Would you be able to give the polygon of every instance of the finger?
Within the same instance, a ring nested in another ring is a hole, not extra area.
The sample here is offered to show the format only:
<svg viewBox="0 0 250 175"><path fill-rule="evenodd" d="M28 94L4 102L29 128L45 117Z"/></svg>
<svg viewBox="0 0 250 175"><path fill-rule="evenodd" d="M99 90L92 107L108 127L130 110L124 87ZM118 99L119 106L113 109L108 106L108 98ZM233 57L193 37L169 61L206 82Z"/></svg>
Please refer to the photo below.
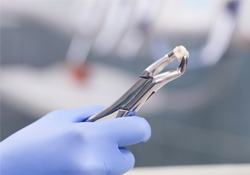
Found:
<svg viewBox="0 0 250 175"><path fill-rule="evenodd" d="M151 134L151 130L150 126L147 121L144 118L133 116L129 117L126 117L118 118L110 120L96 122L96 123L105 134L108 137L112 138L114 142L115 142L120 146L125 146L147 141L150 138Z"/></svg>
<svg viewBox="0 0 250 175"><path fill-rule="evenodd" d="M54 115L62 120L74 122L82 122L84 121L91 116L98 112L99 112L105 108L101 106L90 106L92 107L81 108L65 110L59 110L51 113L50 115Z"/></svg>
<svg viewBox="0 0 250 175"><path fill-rule="evenodd" d="M107 167L109 170L110 174L123 174L133 168L135 163L135 159L133 154L128 150L125 148L116 148L113 151L112 155L109 156L113 157L111 159L107 159L106 162Z"/></svg>
<svg viewBox="0 0 250 175"><path fill-rule="evenodd" d="M123 148L119 148L120 151L123 157L124 157L125 164L124 168L126 172L127 171L133 168L135 164L135 158L132 152L130 152L127 148L121 147Z"/></svg>

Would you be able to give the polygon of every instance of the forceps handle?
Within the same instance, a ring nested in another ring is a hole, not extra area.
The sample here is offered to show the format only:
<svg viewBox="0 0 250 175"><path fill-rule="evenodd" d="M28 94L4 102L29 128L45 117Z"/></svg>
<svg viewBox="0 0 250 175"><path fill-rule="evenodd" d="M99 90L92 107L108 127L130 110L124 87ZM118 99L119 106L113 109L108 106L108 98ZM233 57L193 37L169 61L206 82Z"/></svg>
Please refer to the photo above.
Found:
<svg viewBox="0 0 250 175"><path fill-rule="evenodd" d="M89 122L93 122L100 119L104 117L106 115L102 116L101 113L98 113L98 114L91 116L85 121ZM117 114L116 117L117 118L123 117L128 115L131 111L122 109L119 109Z"/></svg>
<svg viewBox="0 0 250 175"><path fill-rule="evenodd" d="M126 110L122 109L121 109L119 110L118 111L118 115L117 113L116 118L118 118L123 117L128 115L131 111Z"/></svg>

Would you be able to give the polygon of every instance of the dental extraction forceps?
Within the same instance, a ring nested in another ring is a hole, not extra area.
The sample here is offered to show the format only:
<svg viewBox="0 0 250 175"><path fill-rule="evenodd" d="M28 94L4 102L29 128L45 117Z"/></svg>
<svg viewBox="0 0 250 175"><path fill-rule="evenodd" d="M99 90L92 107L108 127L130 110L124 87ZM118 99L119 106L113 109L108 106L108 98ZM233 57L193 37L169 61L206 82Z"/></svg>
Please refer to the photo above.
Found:
<svg viewBox="0 0 250 175"><path fill-rule="evenodd" d="M92 122L102 118L111 114L118 111L117 117L122 117L127 115L131 112L137 112L150 97L157 91L166 84L179 77L186 71L189 54L184 46L177 46L171 51L160 59L156 61L145 69L139 77L139 78L133 86L113 104L109 107L98 113L90 117L89 117L87 121ZM177 69L168 71L163 73L160 73L163 69L175 59L177 59L180 63Z"/></svg>

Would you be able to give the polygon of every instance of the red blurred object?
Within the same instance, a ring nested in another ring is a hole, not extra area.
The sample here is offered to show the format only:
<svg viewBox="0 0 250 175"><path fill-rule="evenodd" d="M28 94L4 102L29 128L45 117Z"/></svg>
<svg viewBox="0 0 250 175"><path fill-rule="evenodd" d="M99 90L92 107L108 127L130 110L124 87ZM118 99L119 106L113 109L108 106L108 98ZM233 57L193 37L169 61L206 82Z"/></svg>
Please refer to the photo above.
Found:
<svg viewBox="0 0 250 175"><path fill-rule="evenodd" d="M90 65L86 63L81 63L83 64L71 65L70 70L70 72L74 80L76 80L78 82L83 82L87 80L90 75Z"/></svg>

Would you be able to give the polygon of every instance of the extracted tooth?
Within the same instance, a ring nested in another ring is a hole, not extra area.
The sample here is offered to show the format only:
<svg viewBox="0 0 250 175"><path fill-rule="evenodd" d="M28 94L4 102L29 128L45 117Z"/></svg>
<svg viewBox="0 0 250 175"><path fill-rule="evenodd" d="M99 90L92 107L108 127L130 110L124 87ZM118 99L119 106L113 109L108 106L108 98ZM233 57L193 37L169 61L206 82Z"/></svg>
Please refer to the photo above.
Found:
<svg viewBox="0 0 250 175"><path fill-rule="evenodd" d="M180 46L176 46L173 50L173 52L175 56L178 60L178 61L182 61L180 60L184 57L188 58L189 57L189 53L185 47L181 45Z"/></svg>

